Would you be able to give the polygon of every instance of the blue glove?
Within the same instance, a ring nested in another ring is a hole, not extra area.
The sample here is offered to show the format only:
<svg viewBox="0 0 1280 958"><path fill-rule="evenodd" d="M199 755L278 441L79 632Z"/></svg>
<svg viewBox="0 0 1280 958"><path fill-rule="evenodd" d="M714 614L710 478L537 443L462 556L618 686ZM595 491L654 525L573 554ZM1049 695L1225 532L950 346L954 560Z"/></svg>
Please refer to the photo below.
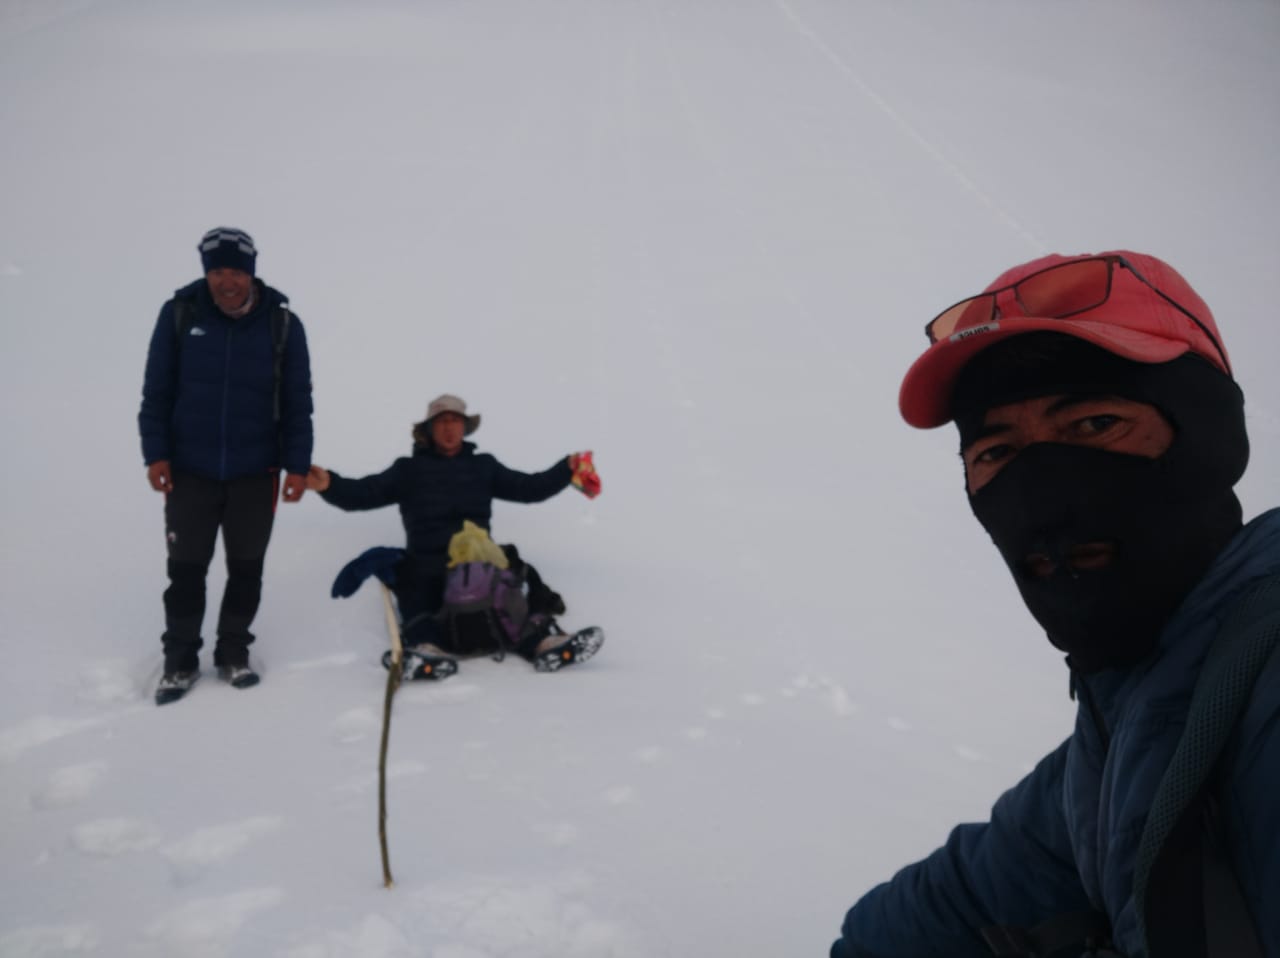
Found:
<svg viewBox="0 0 1280 958"><path fill-rule="evenodd" d="M373 547L364 552L344 566L334 581L331 590L332 598L349 597L354 594L368 577L375 576L389 587L394 587L396 579L396 566L405 554L405 549L396 547Z"/></svg>

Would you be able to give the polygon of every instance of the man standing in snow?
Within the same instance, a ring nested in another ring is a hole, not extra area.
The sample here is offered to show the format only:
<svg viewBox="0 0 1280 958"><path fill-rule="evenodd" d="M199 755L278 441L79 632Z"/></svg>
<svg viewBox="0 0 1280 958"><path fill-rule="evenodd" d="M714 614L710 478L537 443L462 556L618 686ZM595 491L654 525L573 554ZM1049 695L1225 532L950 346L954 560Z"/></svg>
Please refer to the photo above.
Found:
<svg viewBox="0 0 1280 958"><path fill-rule="evenodd" d="M219 528L222 532L228 577L218 620L214 662L220 676L238 689L256 685L259 677L249 665L248 648L255 638L248 630L259 606L265 553L272 528L281 467L286 471L283 500L296 503L303 495L313 444L311 382L307 345L302 323L291 313L285 296L255 277L256 249L248 233L223 226L206 232L198 247L205 276L180 290L162 307L150 341L139 421L143 454L151 487L164 494L169 586L165 592L164 670L156 694L157 705L180 699L199 676L198 656L205 605L205 580Z"/></svg>
<svg viewBox="0 0 1280 958"><path fill-rule="evenodd" d="M957 826L945 846L864 895L849 912L831 958L912 958L996 955L1280 956L1280 801L1280 655L1272 655L1280 629L1280 509L1245 523L1233 489L1249 458L1242 397L1211 311L1180 274L1153 256L1117 252L1073 257L1050 256L1016 267L935 318L927 328L931 345L908 371L899 394L902 415L914 427L958 426L970 507L1002 555L1029 610L1066 658L1079 707L1074 733L994 805L990 822Z"/></svg>

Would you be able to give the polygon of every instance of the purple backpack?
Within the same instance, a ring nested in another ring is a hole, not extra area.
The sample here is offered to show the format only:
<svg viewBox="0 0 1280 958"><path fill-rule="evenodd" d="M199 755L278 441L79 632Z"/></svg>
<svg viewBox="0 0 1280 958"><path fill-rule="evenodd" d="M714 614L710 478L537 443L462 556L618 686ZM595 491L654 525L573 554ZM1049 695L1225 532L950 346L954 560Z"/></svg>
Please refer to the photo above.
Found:
<svg viewBox="0 0 1280 958"><path fill-rule="evenodd" d="M446 577L442 606L439 616L444 649L452 653L462 655L494 654L500 656L519 642L529 616L523 576L509 569L501 569L484 562L462 563L449 570Z"/></svg>

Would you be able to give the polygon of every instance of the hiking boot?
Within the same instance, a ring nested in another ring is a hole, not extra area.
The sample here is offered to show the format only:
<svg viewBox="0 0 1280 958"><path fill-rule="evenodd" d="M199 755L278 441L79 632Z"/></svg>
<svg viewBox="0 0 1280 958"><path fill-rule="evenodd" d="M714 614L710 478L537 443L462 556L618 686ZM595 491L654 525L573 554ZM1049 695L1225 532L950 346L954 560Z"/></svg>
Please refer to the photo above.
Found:
<svg viewBox="0 0 1280 958"><path fill-rule="evenodd" d="M165 672L158 685L155 695L155 704L160 705L170 704L182 698L198 680L200 673L198 669L193 670Z"/></svg>
<svg viewBox="0 0 1280 958"><path fill-rule="evenodd" d="M248 664L224 665L218 667L218 675L220 679L229 683L233 688L244 689L257 685L260 680L259 676Z"/></svg>
<svg viewBox="0 0 1280 958"><path fill-rule="evenodd" d="M424 644L403 649L401 663L403 681L419 680L438 681L455 674L458 669L456 660L444 654L438 647L428 644ZM382 656L382 666L390 671L392 663L392 652L388 649Z"/></svg>
<svg viewBox="0 0 1280 958"><path fill-rule="evenodd" d="M604 631L598 627L588 627L572 634L553 634L546 637L539 643L530 660L537 671L548 672L556 671L566 666L585 661L598 652L604 641Z"/></svg>

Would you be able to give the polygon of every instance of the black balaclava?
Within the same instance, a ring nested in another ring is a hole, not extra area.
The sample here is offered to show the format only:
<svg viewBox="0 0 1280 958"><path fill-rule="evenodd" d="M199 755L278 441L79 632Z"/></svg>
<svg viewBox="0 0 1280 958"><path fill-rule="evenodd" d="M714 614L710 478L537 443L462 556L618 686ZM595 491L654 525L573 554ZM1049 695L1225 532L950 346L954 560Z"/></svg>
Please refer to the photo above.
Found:
<svg viewBox="0 0 1280 958"><path fill-rule="evenodd" d="M1129 361L1079 339L1056 333L1030 333L1003 341L977 355L964 369L953 393L952 410L965 448L976 436L987 410L1002 404L1049 395L1112 395L1151 404L1160 410L1176 431L1170 448L1156 459L1067 444L1037 443L1024 448L970 499L971 507L1008 564L1025 602L1053 645L1067 653L1072 668L1083 673L1133 665L1154 650L1163 626L1241 525L1241 508L1232 490L1249 459L1241 393L1234 380L1192 353L1158 365ZM1065 560L1071 547L1093 541L1111 542L1116 552L1106 568L1074 571ZM1037 578L1027 570L1026 558L1035 552L1050 557L1056 568L1049 577Z"/></svg>

